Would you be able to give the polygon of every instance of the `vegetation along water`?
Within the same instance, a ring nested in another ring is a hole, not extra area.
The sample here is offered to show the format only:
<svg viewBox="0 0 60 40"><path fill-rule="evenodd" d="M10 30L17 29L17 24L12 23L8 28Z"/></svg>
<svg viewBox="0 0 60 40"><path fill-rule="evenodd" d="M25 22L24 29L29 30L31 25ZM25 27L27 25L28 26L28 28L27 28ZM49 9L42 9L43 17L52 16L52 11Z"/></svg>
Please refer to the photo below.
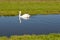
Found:
<svg viewBox="0 0 60 40"><path fill-rule="evenodd" d="M39 35L33 35L35 34L31 35L19 35L21 36L15 35L9 37L9 38L5 36L0 37L0 40L60 40L60 34L56 34L52 33L53 34L43 35L45 34Z"/></svg>
<svg viewBox="0 0 60 40"><path fill-rule="evenodd" d="M18 11L21 10L23 14L26 13L28 13L32 15L37 14L60 14L60 1L56 0L55 1L53 0L49 1L51 0L46 1L46 0L45 1L43 0L44 1L38 0L33 1L35 0L24 0L26 1L18 0L1 0L3 1L0 0L0 16L11 16L18 15Z"/></svg>

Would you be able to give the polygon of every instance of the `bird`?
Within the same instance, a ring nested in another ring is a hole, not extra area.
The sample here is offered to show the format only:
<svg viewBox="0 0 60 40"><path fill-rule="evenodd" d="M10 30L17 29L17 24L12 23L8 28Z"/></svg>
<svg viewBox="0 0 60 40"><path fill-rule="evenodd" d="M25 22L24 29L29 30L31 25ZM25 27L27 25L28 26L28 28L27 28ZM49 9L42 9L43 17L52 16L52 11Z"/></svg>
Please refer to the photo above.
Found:
<svg viewBox="0 0 60 40"><path fill-rule="evenodd" d="M27 20L30 18L30 15L26 13L26 14L21 15L21 11L19 11L19 19L21 24L21 18Z"/></svg>

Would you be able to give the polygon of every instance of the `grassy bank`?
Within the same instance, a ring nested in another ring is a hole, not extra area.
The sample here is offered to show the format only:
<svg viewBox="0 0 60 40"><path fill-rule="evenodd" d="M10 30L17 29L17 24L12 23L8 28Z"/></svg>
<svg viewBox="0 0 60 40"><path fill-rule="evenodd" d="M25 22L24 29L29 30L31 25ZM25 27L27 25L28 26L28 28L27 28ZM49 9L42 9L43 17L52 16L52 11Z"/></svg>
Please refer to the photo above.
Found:
<svg viewBox="0 0 60 40"><path fill-rule="evenodd" d="M21 10L22 12L22 14L27 13L28 13L32 15L37 14L60 14L60 2L56 2L52 1L48 2L50 1L46 2L45 1L39 2L29 1L31 2L27 1L23 2L25 1L6 1L4 2L0 2L0 16L11 16L18 15L18 11Z"/></svg>
<svg viewBox="0 0 60 40"><path fill-rule="evenodd" d="M10 36L9 38L5 36L0 37L0 40L60 40L60 34L49 34L47 35L43 34L41 35L23 35L17 36L19 35Z"/></svg>

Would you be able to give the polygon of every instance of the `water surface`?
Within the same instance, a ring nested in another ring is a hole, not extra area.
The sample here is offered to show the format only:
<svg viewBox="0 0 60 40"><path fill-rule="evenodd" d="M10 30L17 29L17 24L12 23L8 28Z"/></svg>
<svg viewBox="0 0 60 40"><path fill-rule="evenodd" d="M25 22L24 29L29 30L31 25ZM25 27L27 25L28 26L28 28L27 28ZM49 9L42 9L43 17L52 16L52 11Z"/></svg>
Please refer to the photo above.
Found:
<svg viewBox="0 0 60 40"><path fill-rule="evenodd" d="M42 34L53 33L60 33L60 15L34 15L36 16L31 16L29 20L22 20L24 19L20 20L23 22L21 23L19 23L19 21L18 16L15 16L3 17L1 15L0 20L0 34L1 36L4 35L8 36L13 35L17 35L30 34L40 34L44 33Z"/></svg>

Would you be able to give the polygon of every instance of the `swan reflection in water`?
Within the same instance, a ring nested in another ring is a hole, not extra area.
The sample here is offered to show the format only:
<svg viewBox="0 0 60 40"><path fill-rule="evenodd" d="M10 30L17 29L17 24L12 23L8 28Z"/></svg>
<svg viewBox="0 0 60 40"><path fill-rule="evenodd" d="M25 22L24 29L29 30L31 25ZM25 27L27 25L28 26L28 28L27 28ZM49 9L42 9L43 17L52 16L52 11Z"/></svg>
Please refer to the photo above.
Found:
<svg viewBox="0 0 60 40"><path fill-rule="evenodd" d="M25 14L21 15L21 11L19 11L19 20L21 24L21 19L27 20L31 17L30 16L29 14Z"/></svg>

